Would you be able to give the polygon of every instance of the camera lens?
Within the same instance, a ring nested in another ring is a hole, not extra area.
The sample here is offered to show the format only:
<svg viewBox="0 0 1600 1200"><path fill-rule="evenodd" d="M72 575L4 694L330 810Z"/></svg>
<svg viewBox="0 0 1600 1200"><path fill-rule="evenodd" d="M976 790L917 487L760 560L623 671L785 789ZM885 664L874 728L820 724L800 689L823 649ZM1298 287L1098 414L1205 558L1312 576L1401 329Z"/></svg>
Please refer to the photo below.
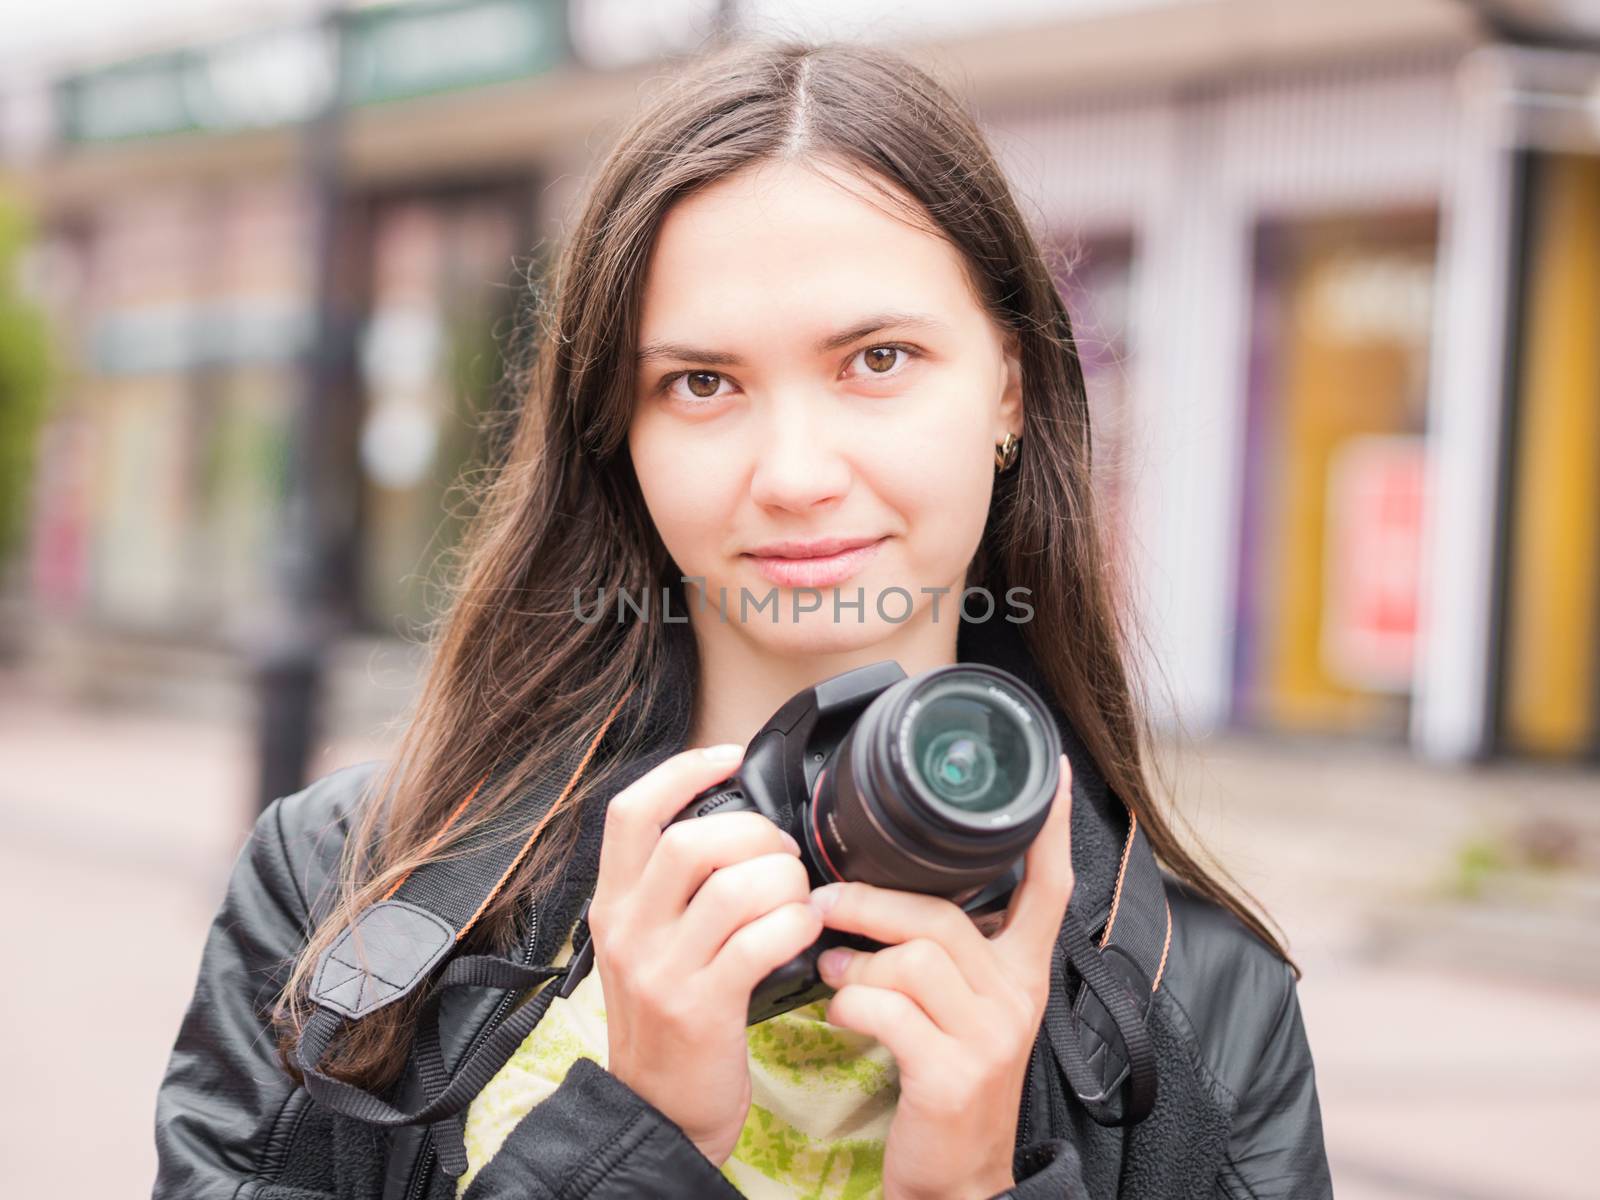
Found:
<svg viewBox="0 0 1600 1200"><path fill-rule="evenodd" d="M989 882L1021 854L1043 823L1058 782L1059 737L1049 710L1032 690L1015 676L984 664L956 664L901 681L880 694L855 722L819 779L809 807L806 833L831 876L955 897Z"/></svg>

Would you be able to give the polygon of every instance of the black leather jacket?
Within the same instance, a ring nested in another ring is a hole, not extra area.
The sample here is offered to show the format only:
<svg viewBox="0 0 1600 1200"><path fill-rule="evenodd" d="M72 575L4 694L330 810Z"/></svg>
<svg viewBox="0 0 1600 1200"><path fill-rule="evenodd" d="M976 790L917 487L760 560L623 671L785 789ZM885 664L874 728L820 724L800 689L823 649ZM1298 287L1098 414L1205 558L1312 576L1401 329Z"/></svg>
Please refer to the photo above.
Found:
<svg viewBox="0 0 1600 1200"><path fill-rule="evenodd" d="M1173 925L1167 960L1143 1021L1159 1072L1154 1105L1144 1120L1127 1128L1098 1125L1069 1088L1043 1033L1038 1036L1021 1098L1011 1196L1026 1198L1177 1200L1314 1200L1332 1195L1310 1055L1290 967L1228 912L1163 875ZM340 770L269 806L240 855L205 948L193 1001L182 1023L157 1103L158 1200L456 1200L455 1180L438 1166L427 1128L407 1125L387 1132L328 1111L281 1070L262 1014L325 911L345 838L376 763ZM552 1095L529 1111L475 1178L461 1200L632 1200L639 1197L734 1200L739 1194L667 1117L593 1061L579 1058ZM1005 668L1034 687L1056 720L1072 769L1073 911L1090 932L1110 920L1129 817L1048 689L1020 629L1006 621L961 625L957 658ZM617 787L686 745L694 672L693 644L680 627L669 627L665 646L674 659L658 688L639 691L625 723L640 733L635 752L606 754ZM603 799L581 810L575 848L534 913L521 961L543 966L554 956L593 887L604 823ZM446 991L439 1013L439 1043L446 1070L454 1073L519 993L462 987ZM427 1099L414 1056L386 1099L409 1112ZM1076 987L1056 971L1050 989L1055 1010L1071 1003Z"/></svg>
<svg viewBox="0 0 1600 1200"><path fill-rule="evenodd" d="M281 1071L261 1013L321 911L359 792L375 763L339 770L267 808L241 852L205 947L193 1000L182 1023L157 1102L158 1197L191 1200L317 1200L334 1195L396 1200L453 1195L453 1182L434 1169L423 1176L421 1130L404 1129L369 1142L368 1160L326 1136L326 1161L313 1162L320 1108ZM1077 1121L1019 1136L1016 1196L1094 1197L1117 1195L1311 1198L1331 1195L1312 1065L1290 969L1230 914L1166 878L1174 925L1169 960L1157 1000L1165 1028L1178 1031L1177 1061L1193 1062L1189 1093L1163 1076L1162 1089L1191 1111L1178 1111L1163 1142ZM474 1180L467 1200L516 1197L733 1196L738 1194L670 1120L605 1070L581 1058L554 1095L533 1109ZM456 989L467 999L441 1012L447 1053L456 1053L484 1025L499 996ZM1216 1152L1185 1163L1185 1143L1199 1140L1209 1123L1217 1129ZM1166 1173L1142 1171L1141 1161L1166 1157Z"/></svg>

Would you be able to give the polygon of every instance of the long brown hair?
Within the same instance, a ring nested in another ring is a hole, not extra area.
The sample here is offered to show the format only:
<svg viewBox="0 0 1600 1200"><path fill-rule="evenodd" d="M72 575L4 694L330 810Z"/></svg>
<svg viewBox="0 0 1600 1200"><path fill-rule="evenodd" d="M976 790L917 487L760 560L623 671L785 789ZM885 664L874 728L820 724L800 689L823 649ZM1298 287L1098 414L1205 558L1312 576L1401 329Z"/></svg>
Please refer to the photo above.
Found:
<svg viewBox="0 0 1600 1200"><path fill-rule="evenodd" d="M572 599L604 588L659 589L671 564L642 499L626 447L643 276L657 230L673 202L762 159L826 157L909 193L962 255L994 321L1020 339L1025 429L1019 465L999 478L971 580L998 594L1010 587L1030 588L1035 618L1022 628L1043 674L1112 791L1136 814L1164 865L1283 954L1265 924L1180 843L1145 779L1145 747L1151 732L1130 685L1127 662L1133 631L1113 580L1091 487L1088 406L1069 318L1046 263L981 132L960 103L927 73L887 50L852 46L748 42L700 60L674 76L628 125L596 170L579 216L534 307L532 351L499 461L479 489L432 642L431 661L398 747L372 783L345 845L336 904L302 951L274 1014L286 1050L307 1014L306 986L319 954L356 915L424 861L447 854L476 828L494 823L512 792L550 769L563 748L587 742L630 689L659 690L669 661L661 622L579 622ZM481 919L473 937L505 945L529 897L546 887L575 842L576 814L599 785L604 770L572 791ZM409 1044L416 997L365 1017L324 1069L364 1086L381 1087L398 1077ZM438 839L451 813L492 768L500 778Z"/></svg>

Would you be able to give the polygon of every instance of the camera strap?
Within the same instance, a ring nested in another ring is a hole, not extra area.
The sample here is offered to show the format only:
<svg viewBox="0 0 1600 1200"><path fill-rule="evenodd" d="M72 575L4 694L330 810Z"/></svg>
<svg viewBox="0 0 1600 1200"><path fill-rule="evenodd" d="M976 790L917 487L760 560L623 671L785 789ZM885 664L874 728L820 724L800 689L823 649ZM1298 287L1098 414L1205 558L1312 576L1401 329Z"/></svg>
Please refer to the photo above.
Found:
<svg viewBox="0 0 1600 1200"><path fill-rule="evenodd" d="M458 838L447 857L427 862L400 878L379 901L364 910L320 956L308 991L315 1008L300 1033L293 1056L312 1098L340 1114L384 1128L428 1124L441 1166L455 1178L467 1169L460 1115L538 1023L558 992L558 985L548 986L511 1012L451 1075L444 1062L437 1019L444 992L461 986L523 990L567 975L569 968L536 967L488 953L455 958L440 973L417 1013L415 1054L426 1100L408 1112L349 1082L331 1076L317 1066L337 1037L354 1023L414 993L458 946L539 838L551 814L572 792L624 702L624 695L586 746L575 746L555 768L516 794L493 829L481 828ZM425 855L437 849L490 777L486 775L454 810L426 848ZM505 829L528 829L525 839L505 838Z"/></svg>
<svg viewBox="0 0 1600 1200"><path fill-rule="evenodd" d="M1157 862L1135 814L1130 813L1130 823L1104 929L1096 943L1080 915L1069 906L1054 951L1053 971L1060 973L1062 987L1051 989L1044 1020L1045 1032L1060 1068L1090 1116L1103 1126L1135 1125L1151 1113L1158 1085L1155 1053L1145 1022L1153 993L1161 983L1171 939L1171 915ZM1082 981L1069 1008L1070 978L1073 973Z"/></svg>

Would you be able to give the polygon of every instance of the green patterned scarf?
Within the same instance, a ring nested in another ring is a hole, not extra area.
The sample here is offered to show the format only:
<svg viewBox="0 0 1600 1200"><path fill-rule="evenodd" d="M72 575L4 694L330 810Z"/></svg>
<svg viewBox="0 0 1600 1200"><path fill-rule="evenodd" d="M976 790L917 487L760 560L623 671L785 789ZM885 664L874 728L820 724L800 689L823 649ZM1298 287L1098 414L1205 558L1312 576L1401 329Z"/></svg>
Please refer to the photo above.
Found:
<svg viewBox="0 0 1600 1200"><path fill-rule="evenodd" d="M889 1051L873 1038L825 1022L826 1000L820 1000L749 1028L748 1047L753 1099L737 1145L721 1172L742 1194L762 1200L872 1200L882 1196L883 1148L899 1091L897 1067ZM524 1115L555 1090L576 1058L587 1057L604 1067L608 1058L604 1003L598 971L591 970L569 999L556 999L541 1021L472 1102L464 1125L468 1168L457 1183L460 1196ZM573 952L569 935L553 965L563 965Z"/></svg>

